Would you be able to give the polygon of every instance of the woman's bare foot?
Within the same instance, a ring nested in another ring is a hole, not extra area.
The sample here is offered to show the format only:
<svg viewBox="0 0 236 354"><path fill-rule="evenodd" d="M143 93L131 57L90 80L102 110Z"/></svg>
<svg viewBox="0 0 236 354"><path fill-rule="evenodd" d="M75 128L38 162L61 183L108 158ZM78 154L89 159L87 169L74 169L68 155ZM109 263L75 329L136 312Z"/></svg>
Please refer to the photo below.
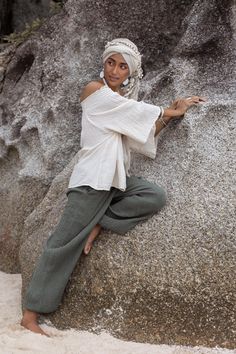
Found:
<svg viewBox="0 0 236 354"><path fill-rule="evenodd" d="M37 320L38 318L38 313L29 310L25 310L21 322L21 326L22 326L31 331L35 333L38 333L49 337L49 335L44 332L40 327L38 324Z"/></svg>
<svg viewBox="0 0 236 354"><path fill-rule="evenodd" d="M93 242L95 239L99 234L101 230L101 227L98 223L93 229L89 235L85 246L84 249L84 254L87 255L88 255L92 247L93 243Z"/></svg>

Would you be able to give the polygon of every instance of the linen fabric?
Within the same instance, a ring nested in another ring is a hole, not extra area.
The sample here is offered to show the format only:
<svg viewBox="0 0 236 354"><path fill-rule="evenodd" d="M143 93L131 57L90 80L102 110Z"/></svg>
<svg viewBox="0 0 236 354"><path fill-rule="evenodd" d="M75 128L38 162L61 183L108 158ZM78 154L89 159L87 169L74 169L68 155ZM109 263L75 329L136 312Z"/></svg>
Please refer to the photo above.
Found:
<svg viewBox="0 0 236 354"><path fill-rule="evenodd" d="M78 162L75 166L69 182L69 188L85 185L90 186L97 190L109 190L114 187L124 191L126 188L126 175L129 176L130 160L130 150L134 150L151 158L155 158L157 139L154 135L155 133L155 123L161 111L160 107L154 105L125 98L113 91L106 85L104 85L81 102L83 111L82 116L81 149L78 153Z"/></svg>
<svg viewBox="0 0 236 354"><path fill-rule="evenodd" d="M84 248L88 237L94 227L98 222L104 229L109 229L119 234L123 234L130 230L138 223L147 219L162 208L165 204L166 198L164 190L156 184L151 183L140 177L132 176L127 178L127 188L125 192L113 188L109 191L99 191L87 186L83 186L71 189L67 192L68 200L60 221L56 228L47 241L43 253L38 262L28 287L24 300L24 308L40 313L48 313L56 310L61 301L65 287L74 268Z"/></svg>

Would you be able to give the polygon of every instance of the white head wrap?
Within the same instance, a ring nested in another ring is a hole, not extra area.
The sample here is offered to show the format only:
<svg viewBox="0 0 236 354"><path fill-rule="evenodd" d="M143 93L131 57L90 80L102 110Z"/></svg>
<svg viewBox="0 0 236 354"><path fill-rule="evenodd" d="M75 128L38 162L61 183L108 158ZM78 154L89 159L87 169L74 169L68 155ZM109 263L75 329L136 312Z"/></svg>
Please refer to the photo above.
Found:
<svg viewBox="0 0 236 354"><path fill-rule="evenodd" d="M124 96L128 98L132 98L137 100L140 84L140 80L143 76L143 73L141 65L141 55L136 45L128 39L124 38L117 38L106 44L105 49L102 56L103 63L112 55L117 53L121 54L124 58L129 68L130 74L130 80L128 85L123 88L125 92Z"/></svg>

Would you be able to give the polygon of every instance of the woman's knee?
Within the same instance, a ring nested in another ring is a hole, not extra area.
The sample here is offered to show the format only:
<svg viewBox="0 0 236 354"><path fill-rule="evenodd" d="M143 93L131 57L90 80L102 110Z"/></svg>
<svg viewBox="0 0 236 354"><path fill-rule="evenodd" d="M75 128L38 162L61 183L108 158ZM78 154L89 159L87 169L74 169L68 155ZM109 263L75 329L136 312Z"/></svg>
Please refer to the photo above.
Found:
<svg viewBox="0 0 236 354"><path fill-rule="evenodd" d="M153 212L156 212L163 208L165 205L167 200L167 196L165 191L162 187L155 185L154 185L151 190L151 201L153 208Z"/></svg>

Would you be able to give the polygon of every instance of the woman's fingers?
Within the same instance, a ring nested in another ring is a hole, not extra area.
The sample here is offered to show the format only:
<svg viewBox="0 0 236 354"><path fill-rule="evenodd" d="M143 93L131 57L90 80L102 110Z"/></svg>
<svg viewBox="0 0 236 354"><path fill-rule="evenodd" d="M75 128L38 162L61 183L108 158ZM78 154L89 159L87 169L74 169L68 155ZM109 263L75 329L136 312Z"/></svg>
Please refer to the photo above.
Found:
<svg viewBox="0 0 236 354"><path fill-rule="evenodd" d="M177 105L178 107L178 102L180 101L176 101L172 103L171 106L172 109L176 109Z"/></svg>
<svg viewBox="0 0 236 354"><path fill-rule="evenodd" d="M177 99L171 103L170 108L175 109L176 109L177 106L179 102L180 98Z"/></svg>
<svg viewBox="0 0 236 354"><path fill-rule="evenodd" d="M208 100L204 97L198 96L193 96L183 99L179 98L172 102L171 107L172 109L176 109L182 106L185 106L190 107L197 104L202 103L207 101Z"/></svg>
<svg viewBox="0 0 236 354"><path fill-rule="evenodd" d="M199 97L199 102L206 102L207 100L207 98L205 97Z"/></svg>
<svg viewBox="0 0 236 354"><path fill-rule="evenodd" d="M181 116L178 118L182 118L183 116L187 111L189 109L192 107L197 105L202 102L206 102L206 98L205 97L197 96L193 96L189 97L182 99L181 98L176 100L171 104L170 108L175 110L179 110L179 112L183 112L184 113L179 115Z"/></svg>
<svg viewBox="0 0 236 354"><path fill-rule="evenodd" d="M198 96L193 96L189 97L186 99L189 103L189 101L195 103L205 102L208 100L204 97Z"/></svg>

